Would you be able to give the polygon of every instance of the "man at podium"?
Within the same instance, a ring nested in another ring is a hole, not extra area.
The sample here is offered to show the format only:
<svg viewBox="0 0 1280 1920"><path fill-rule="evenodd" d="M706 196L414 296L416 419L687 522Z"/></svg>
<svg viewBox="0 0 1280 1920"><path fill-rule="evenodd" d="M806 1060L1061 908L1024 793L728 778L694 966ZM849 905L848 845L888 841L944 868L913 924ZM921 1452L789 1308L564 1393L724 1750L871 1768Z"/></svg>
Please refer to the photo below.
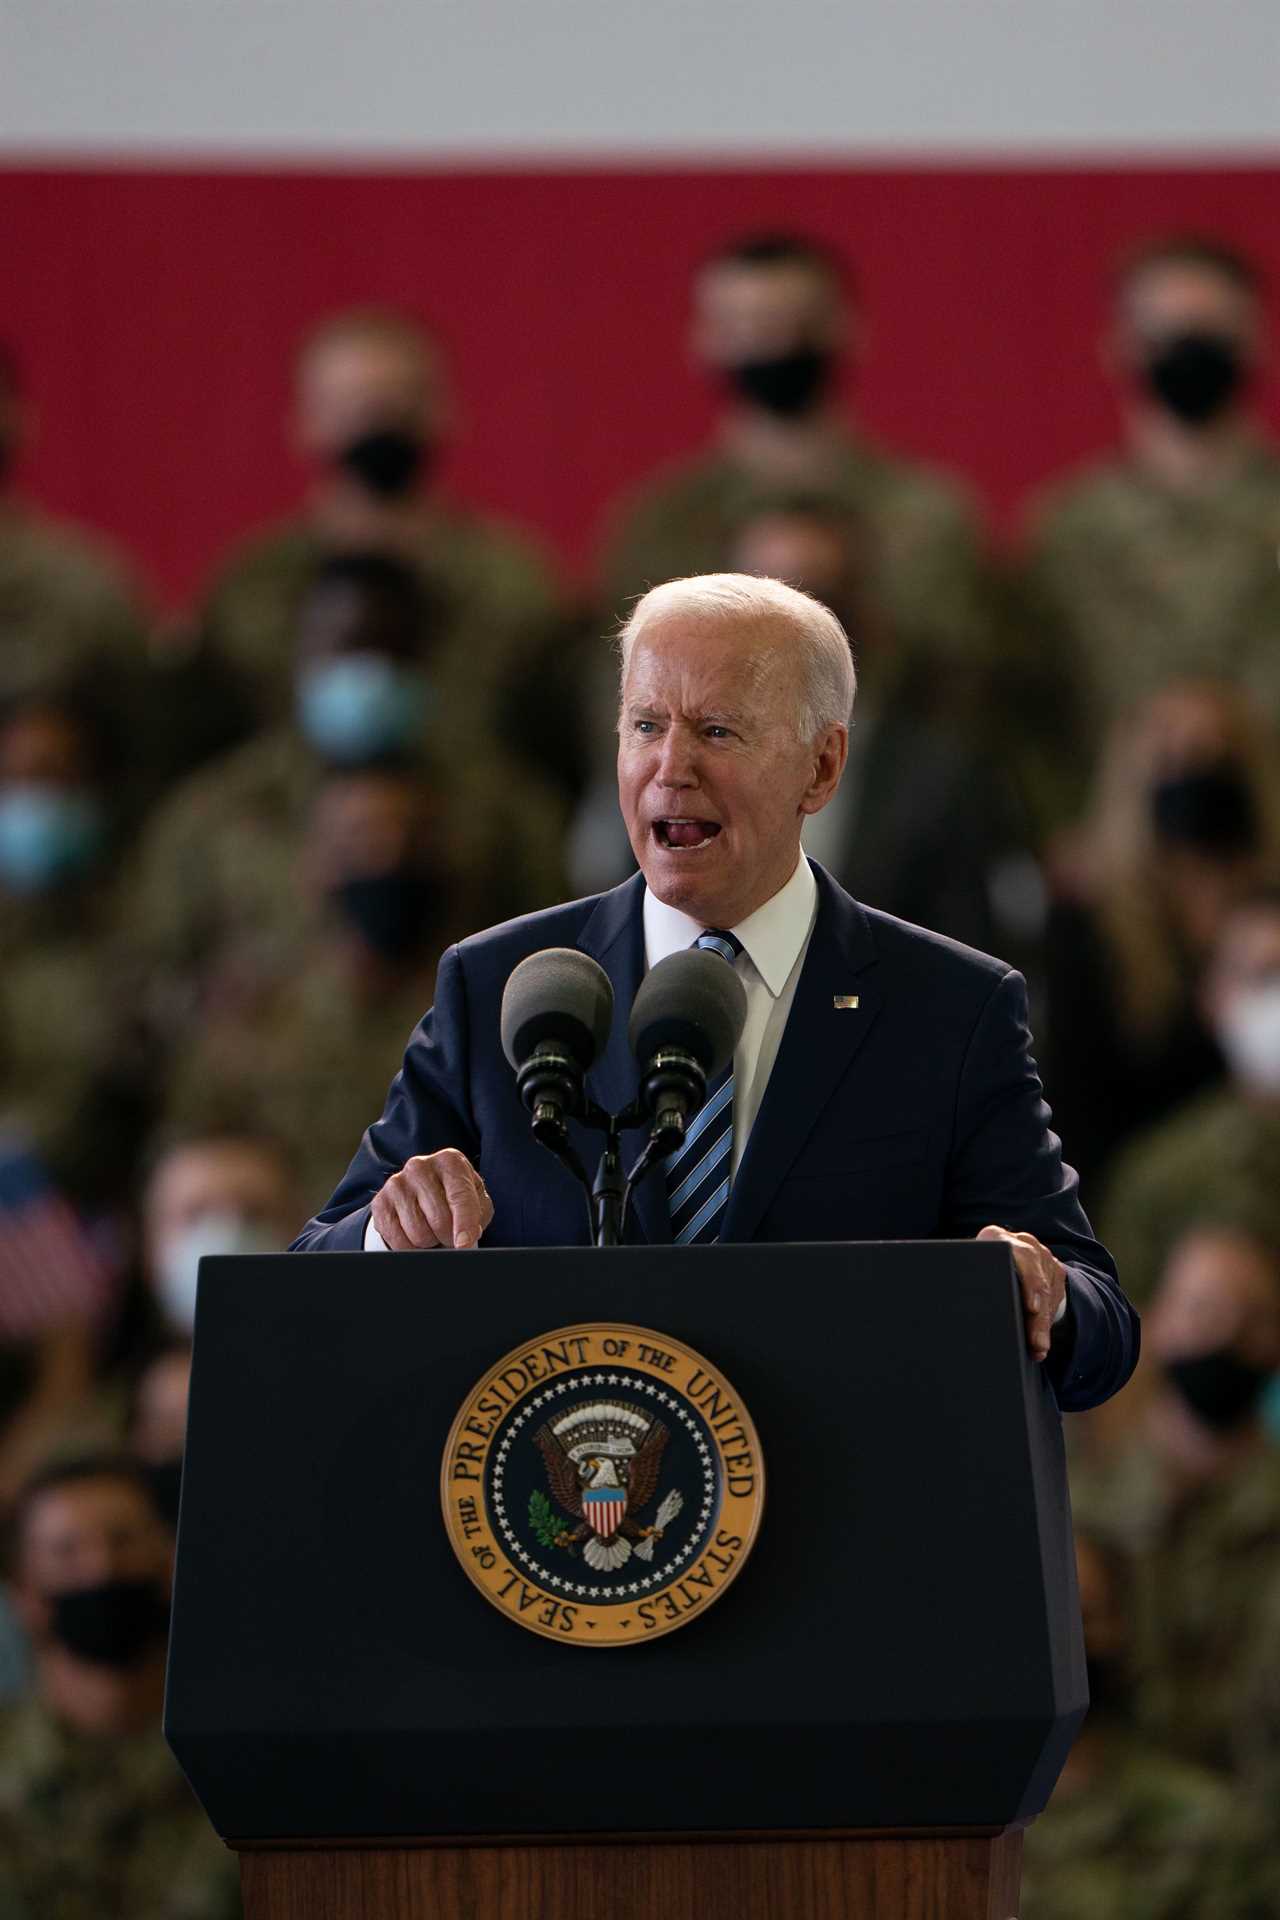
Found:
<svg viewBox="0 0 1280 1920"><path fill-rule="evenodd" d="M618 763L620 804L640 872L611 892L510 922L462 941L441 958L434 1005L410 1037L402 1068L333 1198L294 1243L298 1251L582 1244L588 1233L580 1192L534 1143L498 1033L502 992L515 965L544 948L580 948L609 974L618 1013L587 1088L611 1112L627 1104L637 1079L626 1038L627 1015L645 971L681 948L702 944L732 966L745 988L747 1015L732 1062L689 1123L685 1146L639 1190L632 1237L652 1244L990 1237L1009 1242L1020 1280L1029 1350L1047 1369L1062 1408L1091 1407L1121 1388L1137 1361L1138 1323L1078 1200L1076 1174L1063 1163L1030 1049L1025 982L1002 962L859 904L802 852L802 827L833 798L845 765L856 678L848 641L837 619L816 600L775 580L717 573L660 585L638 601L623 631Z"/></svg>

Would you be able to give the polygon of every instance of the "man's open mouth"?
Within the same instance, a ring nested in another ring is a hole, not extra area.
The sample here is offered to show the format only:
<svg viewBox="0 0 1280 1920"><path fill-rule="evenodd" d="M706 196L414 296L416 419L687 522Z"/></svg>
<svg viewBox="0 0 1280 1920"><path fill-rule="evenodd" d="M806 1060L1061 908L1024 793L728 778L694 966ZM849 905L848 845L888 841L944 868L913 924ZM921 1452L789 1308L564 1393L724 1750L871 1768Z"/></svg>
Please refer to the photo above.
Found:
<svg viewBox="0 0 1280 1920"><path fill-rule="evenodd" d="M720 833L720 822L691 818L660 818L653 822L653 831L660 845L669 850L696 850L710 843Z"/></svg>

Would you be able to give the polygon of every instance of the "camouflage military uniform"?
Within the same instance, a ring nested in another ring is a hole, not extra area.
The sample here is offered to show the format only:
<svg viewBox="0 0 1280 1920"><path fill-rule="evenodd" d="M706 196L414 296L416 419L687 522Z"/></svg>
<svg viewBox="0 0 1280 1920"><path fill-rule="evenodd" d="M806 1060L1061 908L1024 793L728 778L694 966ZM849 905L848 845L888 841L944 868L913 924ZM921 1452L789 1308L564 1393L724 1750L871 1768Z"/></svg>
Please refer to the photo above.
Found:
<svg viewBox="0 0 1280 1920"><path fill-rule="evenodd" d="M419 539L398 555L416 567L437 626L431 661L443 710L462 717L483 736L487 734L506 679L538 652L558 623L561 611L551 571L532 543L476 516L434 505L424 510ZM270 721L285 716L291 701L297 607L310 576L331 549L311 524L297 519L256 538L233 555L213 587L204 610L205 633L212 647L254 690L263 717Z"/></svg>
<svg viewBox="0 0 1280 1920"><path fill-rule="evenodd" d="M903 645L938 657L963 661L987 643L988 609L976 516L955 484L921 467L897 460L866 440L846 437L830 472L813 488L866 523L875 572L872 585L887 621ZM621 614L632 597L669 578L724 567L733 531L755 501L777 494L725 456L713 454L675 468L625 503L605 559L603 585L607 614Z"/></svg>
<svg viewBox="0 0 1280 1920"><path fill-rule="evenodd" d="M1280 727L1280 453L1257 442L1213 485L1191 492L1169 489L1124 460L1102 465L1058 488L1041 503L1015 587L1011 672L1043 680L1038 699L1058 732L1062 754L1084 755L1073 789L1077 792L1109 721L1177 675L1216 676L1234 681L1253 695L1261 711Z"/></svg>
<svg viewBox="0 0 1280 1920"><path fill-rule="evenodd" d="M1230 1785L1207 1770L1171 1757L1119 1728L1105 1727L1095 1736L1105 1742L1098 1771L1076 1789L1068 1792L1069 1775L1047 1809L1025 1834L1021 1920L1261 1920L1269 1908L1258 1904L1266 1871L1262 1838L1239 1812Z"/></svg>
<svg viewBox="0 0 1280 1920"><path fill-rule="evenodd" d="M167 1117L182 1128L262 1127L290 1148L307 1214L322 1208L354 1155L364 1129L381 1113L390 1083L398 1071L410 1035L433 1000L434 968L422 968L390 992L371 997L353 992L349 973L332 961L300 955L292 977L262 994L254 1005L211 1020L177 1065Z"/></svg>
<svg viewBox="0 0 1280 1920"><path fill-rule="evenodd" d="M240 1911L236 1858L222 1845L191 1794L157 1727L129 1737L95 1738L69 1730L37 1702L29 1701L0 1715L0 1915L5 1920L232 1920Z"/></svg>
<svg viewBox="0 0 1280 1920"><path fill-rule="evenodd" d="M1078 1524L1122 1547L1132 1558L1134 1573L1134 1674L1136 1719L1144 1731L1166 1751L1255 1780L1280 1751L1280 1721L1263 1724L1256 1699L1280 1598L1280 1451L1264 1444L1225 1477L1181 1496L1148 1443L1136 1438L1114 1456L1072 1476L1072 1503Z"/></svg>
<svg viewBox="0 0 1280 1920"><path fill-rule="evenodd" d="M191 1013L195 995L221 970L254 988L262 981L279 978L320 925L323 904L311 897L299 868L310 807L331 772L293 728L274 729L183 785L159 810L141 848L130 918L141 965L149 972L162 1027ZM456 934L558 901L562 896L560 812L525 771L515 774L495 755L470 754L459 736L442 731L432 770L441 799L434 847L444 894L439 918Z"/></svg>
<svg viewBox="0 0 1280 1920"><path fill-rule="evenodd" d="M125 572L107 550L76 529L61 526L11 502L0 506L0 701L46 692L104 671L142 672L146 657L143 625Z"/></svg>
<svg viewBox="0 0 1280 1920"><path fill-rule="evenodd" d="M1128 1296L1140 1306L1152 1296L1169 1252L1184 1233L1198 1224L1222 1225L1253 1233L1272 1245L1280 1246L1280 1109L1253 1104L1228 1088L1204 1096L1134 1143L1114 1166L1101 1215L1104 1241L1115 1256Z"/></svg>
<svg viewBox="0 0 1280 1920"><path fill-rule="evenodd" d="M142 1037L130 1018L128 986L119 966L112 891L91 883L42 898L16 900L0 895L0 1128L15 1129L29 1140L58 1183L76 1200L90 1207L115 1205L134 1173L134 1151L148 1124L151 1090Z"/></svg>

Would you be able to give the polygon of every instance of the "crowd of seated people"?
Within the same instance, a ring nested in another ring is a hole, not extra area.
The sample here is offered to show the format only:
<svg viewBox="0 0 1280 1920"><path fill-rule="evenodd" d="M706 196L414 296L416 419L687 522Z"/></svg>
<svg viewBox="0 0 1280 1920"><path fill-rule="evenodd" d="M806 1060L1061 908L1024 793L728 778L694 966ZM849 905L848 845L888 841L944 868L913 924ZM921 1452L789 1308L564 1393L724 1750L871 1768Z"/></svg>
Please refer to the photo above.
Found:
<svg viewBox="0 0 1280 1920"><path fill-rule="evenodd" d="M1162 239L1121 263L1105 351L1116 387L1121 439L1106 460L1049 488L1012 551L996 554L969 489L868 440L836 397L838 366L867 352L867 319L846 263L802 237L778 232L728 242L701 266L691 290L691 347L721 397L713 441L601 509L596 578L571 592L538 545L444 497L435 474L452 415L446 366L415 319L373 307L328 316L299 344L294 429L313 476L291 519L245 536L180 627L149 619L134 566L24 496L21 369L0 352L0 1324L0 1910L18 1916L234 1914L234 1876L159 1739L157 1713L200 1256L283 1248L339 1181L431 996L439 954L467 931L622 880L634 867L613 792L614 629L635 594L685 572L732 570L784 578L828 603L848 630L860 677L848 771L834 803L805 827L806 849L865 902L1006 957L1028 975L1045 1086L1090 1211L1147 1323L1134 1385L1069 1435L1093 1710L1049 1811L1028 1836L1026 1914L1157 1920L1280 1912L1280 946L1280 455L1254 411L1265 293L1249 261L1209 238Z"/></svg>

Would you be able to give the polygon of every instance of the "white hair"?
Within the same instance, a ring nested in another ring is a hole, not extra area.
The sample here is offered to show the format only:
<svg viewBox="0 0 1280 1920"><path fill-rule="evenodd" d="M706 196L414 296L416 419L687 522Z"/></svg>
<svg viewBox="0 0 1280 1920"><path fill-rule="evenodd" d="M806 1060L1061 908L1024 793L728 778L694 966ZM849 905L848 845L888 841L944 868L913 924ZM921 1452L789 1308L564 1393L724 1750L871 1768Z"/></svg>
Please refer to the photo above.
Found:
<svg viewBox="0 0 1280 1920"><path fill-rule="evenodd" d="M692 576L657 585L639 599L618 635L621 681L625 681L635 640L654 621L680 618L735 623L745 626L783 625L794 642L799 669L795 720L799 737L807 744L832 725L849 726L856 689L856 676L848 638L838 618L816 598L776 579L726 571Z"/></svg>

